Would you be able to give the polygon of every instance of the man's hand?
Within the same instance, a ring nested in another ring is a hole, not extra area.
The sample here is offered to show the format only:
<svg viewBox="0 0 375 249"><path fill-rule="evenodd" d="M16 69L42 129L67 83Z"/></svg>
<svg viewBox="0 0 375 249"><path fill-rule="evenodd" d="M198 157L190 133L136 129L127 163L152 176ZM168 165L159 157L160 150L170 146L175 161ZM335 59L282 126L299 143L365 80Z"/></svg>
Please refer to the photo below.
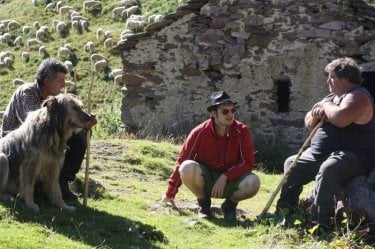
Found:
<svg viewBox="0 0 375 249"><path fill-rule="evenodd" d="M211 196L217 198L222 198L222 197L224 193L224 189L227 182L227 176L224 174L222 174L215 183L212 190Z"/></svg>
<svg viewBox="0 0 375 249"><path fill-rule="evenodd" d="M84 129L86 130L90 130L93 126L97 124L97 120L95 115L94 114L90 114L92 118L92 119L89 123L85 125Z"/></svg>
<svg viewBox="0 0 375 249"><path fill-rule="evenodd" d="M161 202L167 205L169 205L177 209L177 206L176 206L173 198L170 198L166 196L168 195L164 194L161 200Z"/></svg>

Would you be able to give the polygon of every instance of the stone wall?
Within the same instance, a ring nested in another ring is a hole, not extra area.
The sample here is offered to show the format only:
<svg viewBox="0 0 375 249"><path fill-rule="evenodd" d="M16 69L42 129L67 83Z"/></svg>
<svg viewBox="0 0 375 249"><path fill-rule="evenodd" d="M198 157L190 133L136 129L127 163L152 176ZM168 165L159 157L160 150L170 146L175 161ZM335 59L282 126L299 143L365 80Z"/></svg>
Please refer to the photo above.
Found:
<svg viewBox="0 0 375 249"><path fill-rule="evenodd" d="M269 144L286 144L291 147L300 146L307 135L306 130L303 126L303 117L313 104L327 94L326 78L324 74L324 66L335 57L349 56L355 58L360 63L367 63L367 68L374 68L375 54L375 9L360 1L346 0L326 1L322 0L190 0L159 22L148 26L145 32L134 35L119 43L117 48L121 53L124 65L122 119L130 130L146 135L186 134L194 126L208 117L206 109L209 95L215 90L224 90L239 103L238 119L248 124L256 140L262 139Z"/></svg>

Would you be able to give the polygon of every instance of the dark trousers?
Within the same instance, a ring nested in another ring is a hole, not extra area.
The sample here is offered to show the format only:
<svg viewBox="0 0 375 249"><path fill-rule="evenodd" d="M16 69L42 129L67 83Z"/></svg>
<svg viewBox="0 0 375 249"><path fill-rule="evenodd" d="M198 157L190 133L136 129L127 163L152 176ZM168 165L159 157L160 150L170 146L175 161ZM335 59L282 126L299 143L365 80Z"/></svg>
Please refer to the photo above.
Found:
<svg viewBox="0 0 375 249"><path fill-rule="evenodd" d="M346 151L339 151L331 153L330 156L318 158L313 156L308 148L298 160L296 166L292 171L282 188L280 198L277 203L277 210L285 208L292 210L296 208L298 204L299 196L303 190L303 186L311 181L315 178L316 182L314 190L314 201L311 210L311 220L323 225L328 225L328 222L334 211L334 201L342 192L345 186L351 179L368 173L367 168L360 163L357 157L354 153ZM290 157L285 161L284 170L291 166L296 156L295 155Z"/></svg>
<svg viewBox="0 0 375 249"><path fill-rule="evenodd" d="M63 166L61 172L60 176L60 180L67 181L74 181L76 175L80 169L86 151L87 145L87 134L85 130L78 133L73 135L67 142L68 147L65 153L65 157Z"/></svg>

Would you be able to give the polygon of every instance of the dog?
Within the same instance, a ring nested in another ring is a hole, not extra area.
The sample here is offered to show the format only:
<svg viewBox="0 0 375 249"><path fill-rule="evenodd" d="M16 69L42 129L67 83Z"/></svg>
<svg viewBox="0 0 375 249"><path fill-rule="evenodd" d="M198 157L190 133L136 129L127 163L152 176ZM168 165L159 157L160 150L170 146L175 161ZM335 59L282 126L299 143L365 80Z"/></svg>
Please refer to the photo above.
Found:
<svg viewBox="0 0 375 249"><path fill-rule="evenodd" d="M95 117L86 112L82 108L82 104L73 94L58 94L60 95L48 97L42 104L41 108L29 113L21 126L0 139L0 199L7 200L12 200L17 195L24 199L26 206L35 212L39 212L39 207L34 201L34 186L37 181L41 182L44 190L47 194L52 203L59 207L63 210L73 212L77 209L73 206L69 206L63 201L59 181L60 172L64 161L67 140L75 133L77 133L93 121Z"/></svg>

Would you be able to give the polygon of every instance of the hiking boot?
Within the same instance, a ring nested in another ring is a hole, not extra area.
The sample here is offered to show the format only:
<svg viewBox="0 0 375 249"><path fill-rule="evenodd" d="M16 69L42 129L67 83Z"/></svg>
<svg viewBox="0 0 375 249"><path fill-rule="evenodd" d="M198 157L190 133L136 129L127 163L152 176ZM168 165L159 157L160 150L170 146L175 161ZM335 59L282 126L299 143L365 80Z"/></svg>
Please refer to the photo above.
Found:
<svg viewBox="0 0 375 249"><path fill-rule="evenodd" d="M236 220L236 208L238 203L233 202L230 198L226 198L222 205L221 204L221 209L223 213L224 217L224 219L229 220Z"/></svg>
<svg viewBox="0 0 375 249"><path fill-rule="evenodd" d="M65 201L70 200L76 200L78 199L77 195L72 192L69 187L69 184L67 180L60 179L60 186L62 194L62 197Z"/></svg>
<svg viewBox="0 0 375 249"><path fill-rule="evenodd" d="M197 199L200 209L198 213L198 217L200 218L211 219L213 217L211 211L211 198L207 196L205 196L205 197L201 199Z"/></svg>

